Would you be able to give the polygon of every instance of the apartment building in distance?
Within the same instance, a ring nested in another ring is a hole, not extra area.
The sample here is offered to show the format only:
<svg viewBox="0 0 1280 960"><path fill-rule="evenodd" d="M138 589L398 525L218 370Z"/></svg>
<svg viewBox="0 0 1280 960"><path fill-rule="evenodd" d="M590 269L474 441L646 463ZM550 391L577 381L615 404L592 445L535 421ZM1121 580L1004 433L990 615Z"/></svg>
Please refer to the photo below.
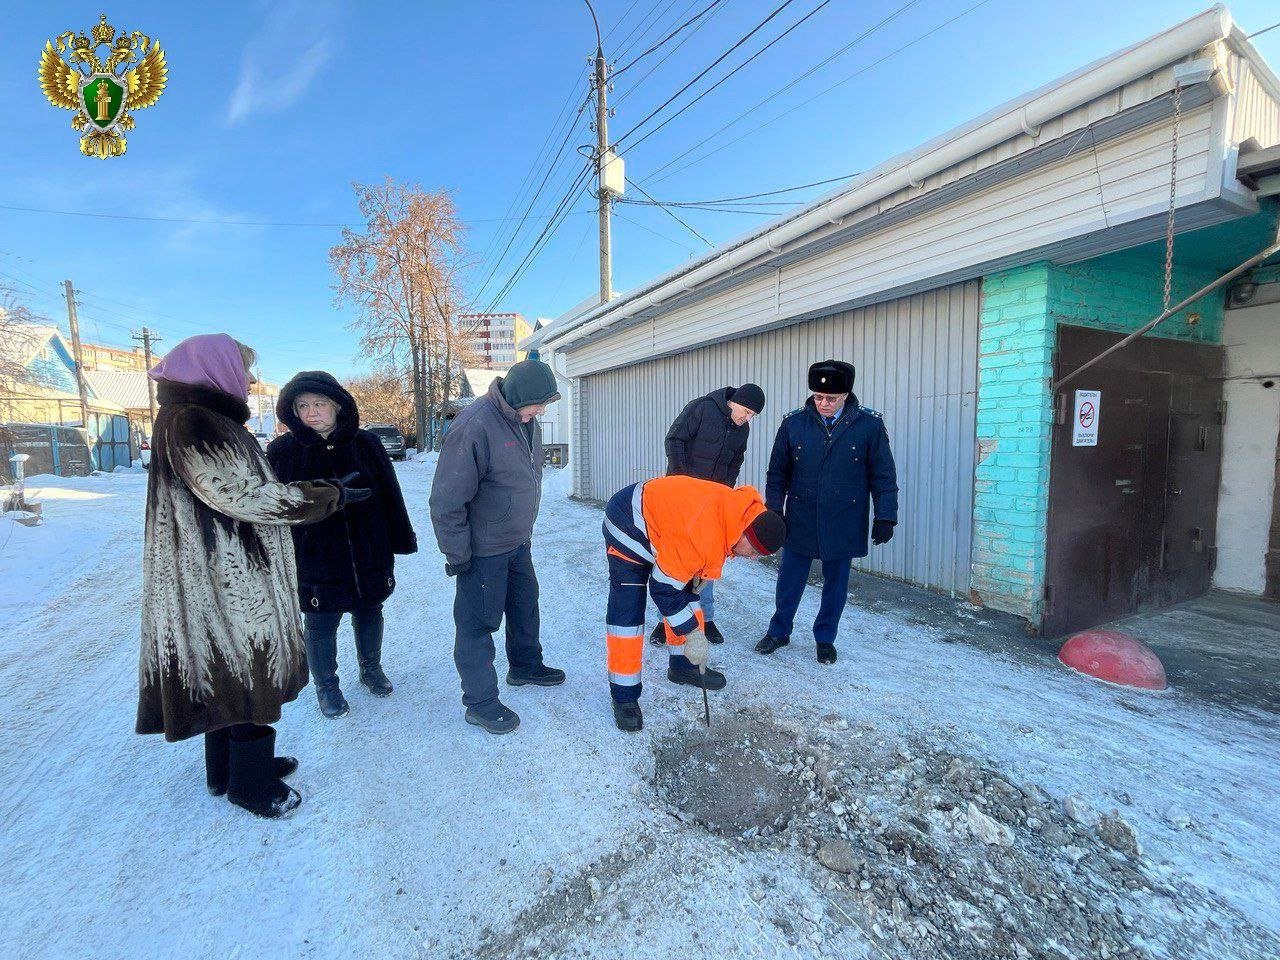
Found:
<svg viewBox="0 0 1280 960"><path fill-rule="evenodd" d="M125 348L114 347L81 342L83 369L89 371L133 371L145 373L147 369L143 347ZM159 362L163 355L159 353L152 353L152 364Z"/></svg>
<svg viewBox="0 0 1280 960"><path fill-rule="evenodd" d="M472 330L471 341L479 360L478 366L487 369L506 369L515 363L526 358L527 352L518 350L516 344L533 333L533 326L520 313L474 313L458 315L459 324L463 330Z"/></svg>

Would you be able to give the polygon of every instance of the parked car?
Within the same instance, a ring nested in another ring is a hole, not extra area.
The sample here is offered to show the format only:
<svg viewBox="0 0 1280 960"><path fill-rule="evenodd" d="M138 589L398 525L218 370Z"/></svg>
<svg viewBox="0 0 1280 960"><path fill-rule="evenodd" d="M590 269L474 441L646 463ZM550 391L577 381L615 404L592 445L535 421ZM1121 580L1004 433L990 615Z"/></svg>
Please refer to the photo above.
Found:
<svg viewBox="0 0 1280 960"><path fill-rule="evenodd" d="M396 460L405 460L407 455L405 435L395 426L382 424L369 424L364 427L379 438L391 459Z"/></svg>

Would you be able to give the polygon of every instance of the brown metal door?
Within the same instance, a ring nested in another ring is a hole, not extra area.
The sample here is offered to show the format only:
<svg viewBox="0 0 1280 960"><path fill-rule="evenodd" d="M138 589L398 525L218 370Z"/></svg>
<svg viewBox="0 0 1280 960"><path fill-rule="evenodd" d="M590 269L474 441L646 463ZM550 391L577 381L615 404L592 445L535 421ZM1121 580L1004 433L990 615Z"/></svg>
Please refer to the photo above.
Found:
<svg viewBox="0 0 1280 960"><path fill-rule="evenodd" d="M1058 413L1052 435L1044 632L1054 637L1122 616L1144 607L1167 604L1203 593L1210 583L1221 438L1220 417L1220 349L1168 340L1142 340L1121 351L1068 384L1056 399ZM1119 339L1115 334L1064 325L1059 328L1057 370L1059 375L1094 357ZM1101 391L1097 446L1073 446L1075 390Z"/></svg>
<svg viewBox="0 0 1280 960"><path fill-rule="evenodd" d="M1049 586L1044 629L1052 636L1123 615L1152 596L1157 571L1167 449L1165 430L1157 412L1167 408L1168 376L1111 369L1094 369L1069 386L1063 401L1065 413L1055 425L1051 469L1047 574ZM1072 446L1075 389L1100 390L1102 399L1097 447Z"/></svg>
<svg viewBox="0 0 1280 960"><path fill-rule="evenodd" d="M1171 603L1203 593L1209 589L1212 576L1221 461L1222 381L1186 376L1174 380L1169 421L1169 465L1163 531L1161 594L1156 600L1160 603Z"/></svg>

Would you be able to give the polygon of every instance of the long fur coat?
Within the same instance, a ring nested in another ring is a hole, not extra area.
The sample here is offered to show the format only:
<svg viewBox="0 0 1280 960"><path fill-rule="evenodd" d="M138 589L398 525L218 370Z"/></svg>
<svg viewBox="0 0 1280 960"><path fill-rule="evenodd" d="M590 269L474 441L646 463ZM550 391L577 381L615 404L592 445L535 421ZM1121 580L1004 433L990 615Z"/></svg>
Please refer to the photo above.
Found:
<svg viewBox="0 0 1280 960"><path fill-rule="evenodd" d="M294 550L288 526L319 521L341 507L341 489L328 483L278 483L254 436L243 427L250 413L245 403L220 391L161 380L158 385L159 412L153 431L143 559L143 600L137 733L162 733L172 742L242 722L269 724L279 720L282 705L295 699L308 680L297 593Z"/></svg>

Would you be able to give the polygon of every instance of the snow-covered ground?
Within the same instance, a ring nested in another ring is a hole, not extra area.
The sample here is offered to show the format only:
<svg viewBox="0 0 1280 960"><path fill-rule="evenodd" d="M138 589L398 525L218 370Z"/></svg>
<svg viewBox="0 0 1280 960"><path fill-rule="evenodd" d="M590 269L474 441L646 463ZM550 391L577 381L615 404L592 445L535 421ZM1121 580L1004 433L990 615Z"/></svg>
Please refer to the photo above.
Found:
<svg viewBox="0 0 1280 960"><path fill-rule="evenodd" d="M396 695L374 700L355 682L354 655L345 627L339 665L352 713L337 722L320 716L310 688L284 713L279 746L302 760L293 782L305 801L284 823L257 820L204 790L201 745L134 736L144 472L28 482L45 507L38 528L0 519L0 866L6 892L0 954L11 957L525 957L659 958L971 956L972 943L944 939L905 948L859 911L857 878L823 870L803 845L740 840L704 830L686 808L678 819L654 787L655 756L696 734L703 707L698 692L666 682L661 648L647 649L644 733L627 737L613 726L604 671L603 614L607 586L598 511L567 499L567 473L550 471L534 549L542 587L543 642L549 662L568 670L564 687L511 689L503 697L524 719L513 736L492 737L464 723L452 658L452 585L433 546L426 504L435 460L429 456L397 465L424 550L399 562L397 592L388 604L385 664ZM738 560L716 597L728 643L712 651L730 686L712 697L713 722L763 723L770 716L807 743L822 741L833 763L858 764L863 732L967 757L1017 784L1040 784L1055 801L1076 793L1098 810L1117 808L1139 833L1144 874L1196 903L1180 913L1176 897L1158 897L1132 907L1150 956L1280 956L1275 869L1280 860L1280 743L1274 727L1211 710L1179 697L1140 695L941 640L937 630L850 607L844 616L837 667L819 667L803 637L767 660L750 652L771 610L771 570ZM816 596L807 594L800 621L816 612Z"/></svg>

